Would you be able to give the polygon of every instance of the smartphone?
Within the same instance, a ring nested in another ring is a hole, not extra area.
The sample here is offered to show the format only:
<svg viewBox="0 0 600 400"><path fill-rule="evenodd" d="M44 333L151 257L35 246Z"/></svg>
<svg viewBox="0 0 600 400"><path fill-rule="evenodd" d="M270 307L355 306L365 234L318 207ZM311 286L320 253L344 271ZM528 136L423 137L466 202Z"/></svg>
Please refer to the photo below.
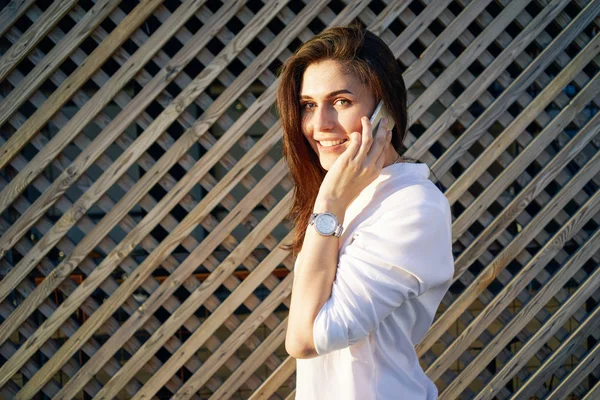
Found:
<svg viewBox="0 0 600 400"><path fill-rule="evenodd" d="M372 115L370 119L371 123L373 127L373 133L377 132L378 126L382 118L388 118L388 129L386 130L391 130L395 124L393 118L389 114L386 109L383 101L380 101Z"/></svg>

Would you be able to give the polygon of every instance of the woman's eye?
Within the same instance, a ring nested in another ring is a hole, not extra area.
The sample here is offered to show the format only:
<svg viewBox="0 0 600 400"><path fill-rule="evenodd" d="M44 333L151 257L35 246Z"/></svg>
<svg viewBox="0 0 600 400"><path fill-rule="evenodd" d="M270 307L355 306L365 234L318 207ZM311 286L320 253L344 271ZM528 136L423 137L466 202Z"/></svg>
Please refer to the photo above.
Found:
<svg viewBox="0 0 600 400"><path fill-rule="evenodd" d="M344 106L349 104L349 101L346 99L339 99L335 102L338 104Z"/></svg>
<svg viewBox="0 0 600 400"><path fill-rule="evenodd" d="M301 106L303 110L312 110L312 109L314 105L313 103L305 103L301 105Z"/></svg>

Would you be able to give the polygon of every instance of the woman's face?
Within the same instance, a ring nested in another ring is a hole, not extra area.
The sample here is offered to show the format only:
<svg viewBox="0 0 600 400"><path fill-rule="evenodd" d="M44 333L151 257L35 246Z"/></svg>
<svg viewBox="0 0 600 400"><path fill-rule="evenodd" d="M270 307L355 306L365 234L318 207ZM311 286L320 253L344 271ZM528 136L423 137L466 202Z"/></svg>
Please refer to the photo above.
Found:
<svg viewBox="0 0 600 400"><path fill-rule="evenodd" d="M309 65L304 73L300 93L300 98L302 122L302 130L309 143L318 156L321 164L325 170L329 170L335 161L348 147L351 132L362 132L361 117L366 116L370 117L376 106L376 100L370 90L351 74L344 73L337 61L329 60ZM338 145L338 141L346 141Z"/></svg>

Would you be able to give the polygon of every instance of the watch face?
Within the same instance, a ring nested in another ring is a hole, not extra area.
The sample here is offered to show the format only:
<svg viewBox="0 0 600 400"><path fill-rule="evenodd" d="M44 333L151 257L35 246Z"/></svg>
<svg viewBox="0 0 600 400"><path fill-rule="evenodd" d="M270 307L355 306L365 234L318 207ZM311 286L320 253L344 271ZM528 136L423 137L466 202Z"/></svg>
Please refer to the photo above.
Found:
<svg viewBox="0 0 600 400"><path fill-rule="evenodd" d="M336 220L333 216L326 214L322 214L317 217L315 221L315 225L318 231L323 234L329 234L334 233L337 225Z"/></svg>

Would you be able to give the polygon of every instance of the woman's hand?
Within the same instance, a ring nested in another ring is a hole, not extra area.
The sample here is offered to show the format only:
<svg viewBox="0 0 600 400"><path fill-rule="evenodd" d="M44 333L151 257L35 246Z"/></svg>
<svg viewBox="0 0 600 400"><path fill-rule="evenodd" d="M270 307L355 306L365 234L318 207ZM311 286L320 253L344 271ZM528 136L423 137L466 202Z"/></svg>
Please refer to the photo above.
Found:
<svg viewBox="0 0 600 400"><path fill-rule="evenodd" d="M385 148L390 143L391 131L386 131L388 119L382 119L377 132L373 134L371 122L367 117L361 117L362 132L352 132L349 139L350 143L347 149L337 159L327 173L320 187L317 201L334 202L339 206L348 207L361 191L378 177L383 167L385 158Z"/></svg>

